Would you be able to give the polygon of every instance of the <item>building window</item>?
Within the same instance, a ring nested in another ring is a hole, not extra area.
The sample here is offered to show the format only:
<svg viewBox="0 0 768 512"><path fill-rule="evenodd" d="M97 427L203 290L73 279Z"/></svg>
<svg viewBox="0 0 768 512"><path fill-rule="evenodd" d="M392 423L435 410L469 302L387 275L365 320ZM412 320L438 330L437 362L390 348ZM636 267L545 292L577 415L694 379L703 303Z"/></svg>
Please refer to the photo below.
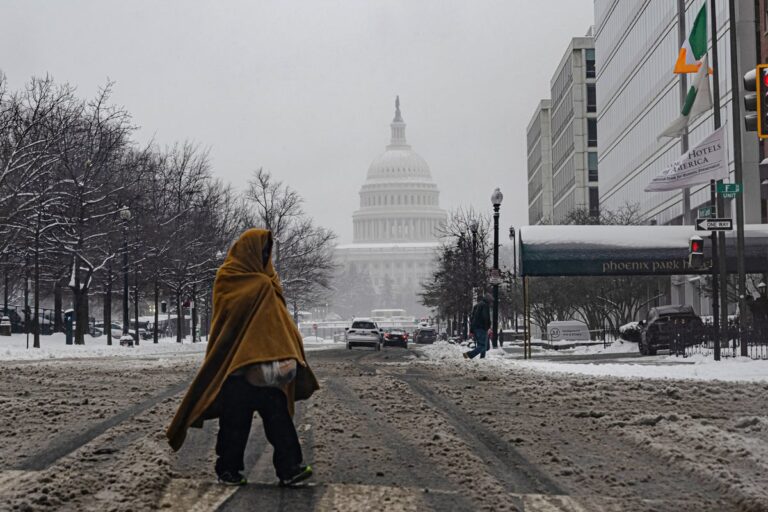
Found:
<svg viewBox="0 0 768 512"><path fill-rule="evenodd" d="M589 188L589 210L590 216L595 217L599 217L600 212L599 205L599 195L598 188L594 187Z"/></svg>
<svg viewBox="0 0 768 512"><path fill-rule="evenodd" d="M595 78L596 74L595 61L595 49L586 49L585 53L586 59L586 78Z"/></svg>
<svg viewBox="0 0 768 512"><path fill-rule="evenodd" d="M588 146L591 147L597 147L597 123L596 119L588 119L587 124Z"/></svg>
<svg viewBox="0 0 768 512"><path fill-rule="evenodd" d="M586 106L587 112L593 113L596 112L596 91L595 84L587 84L587 104Z"/></svg>
<svg viewBox="0 0 768 512"><path fill-rule="evenodd" d="M598 160L596 152L588 152L588 178L590 182L594 182L598 181Z"/></svg>

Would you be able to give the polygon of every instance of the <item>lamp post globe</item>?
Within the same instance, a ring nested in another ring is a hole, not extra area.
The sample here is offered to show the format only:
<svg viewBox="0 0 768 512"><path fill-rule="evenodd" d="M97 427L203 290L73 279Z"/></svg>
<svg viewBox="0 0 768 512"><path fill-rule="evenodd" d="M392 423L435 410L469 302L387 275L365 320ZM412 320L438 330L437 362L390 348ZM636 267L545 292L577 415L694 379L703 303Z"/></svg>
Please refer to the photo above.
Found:
<svg viewBox="0 0 768 512"><path fill-rule="evenodd" d="M491 201L493 206L496 207L500 206L503 200L503 195L499 188L496 188L492 194L491 197Z"/></svg>

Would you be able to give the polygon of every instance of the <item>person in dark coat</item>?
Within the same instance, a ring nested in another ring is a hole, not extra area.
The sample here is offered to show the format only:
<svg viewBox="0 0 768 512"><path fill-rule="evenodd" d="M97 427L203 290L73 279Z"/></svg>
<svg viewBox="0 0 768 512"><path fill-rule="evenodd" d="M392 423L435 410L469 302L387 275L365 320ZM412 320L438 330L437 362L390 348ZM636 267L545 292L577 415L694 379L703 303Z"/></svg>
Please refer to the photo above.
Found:
<svg viewBox="0 0 768 512"><path fill-rule="evenodd" d="M491 325L490 304L492 297L489 293L482 295L472 309L470 327L474 337L476 345L474 349L463 354L464 358L471 359L478 355L482 358L485 358L486 351L488 350L488 331Z"/></svg>

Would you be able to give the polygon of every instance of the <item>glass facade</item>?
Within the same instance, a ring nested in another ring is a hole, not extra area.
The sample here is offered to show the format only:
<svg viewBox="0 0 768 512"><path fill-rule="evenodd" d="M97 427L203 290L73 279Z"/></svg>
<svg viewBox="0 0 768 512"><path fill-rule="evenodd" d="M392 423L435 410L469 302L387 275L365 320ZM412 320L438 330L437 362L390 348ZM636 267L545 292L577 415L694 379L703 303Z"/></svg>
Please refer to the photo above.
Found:
<svg viewBox="0 0 768 512"><path fill-rule="evenodd" d="M527 128L527 144L528 154L527 159L528 191L529 225L537 224L552 217L552 176L550 114L550 100L542 100L536 110Z"/></svg>
<svg viewBox="0 0 768 512"><path fill-rule="evenodd" d="M680 115L682 94L679 75L673 74L672 69L680 47L678 40L677 1L662 1L595 0L595 39L597 82L598 128L596 136L599 148L600 200L607 209L617 209L629 204L639 204L642 215L648 219L655 218L659 224L678 222L682 213L682 191L645 193L644 188L663 168L676 160L682 152L681 140L665 138L657 140L658 135ZM724 123L733 123L731 112L730 53L728 30L728 14L724 0L717 0L718 20L718 48L721 72L719 78L722 102L722 118ZM696 120L689 131L689 146L694 146L714 130L713 115L709 113ZM686 1L686 27L690 27L703 2ZM708 199L708 192L701 187L692 188L691 206L695 207ZM732 168L733 146L729 136L728 152Z"/></svg>

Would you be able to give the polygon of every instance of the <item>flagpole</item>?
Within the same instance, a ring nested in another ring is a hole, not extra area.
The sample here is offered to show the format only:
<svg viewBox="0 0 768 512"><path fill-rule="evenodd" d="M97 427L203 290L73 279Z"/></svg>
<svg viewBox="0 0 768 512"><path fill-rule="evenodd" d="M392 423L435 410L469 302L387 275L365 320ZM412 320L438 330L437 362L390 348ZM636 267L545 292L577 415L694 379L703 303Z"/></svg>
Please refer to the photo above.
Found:
<svg viewBox="0 0 768 512"><path fill-rule="evenodd" d="M678 0L678 36L680 48L683 46L686 38L686 33L685 14L686 10L685 6L686 0ZM690 187L684 187L682 193L683 219L683 225L689 225L693 224L693 220L691 212ZM679 78L681 97L681 109L684 107L687 94L687 73L679 73ZM689 145L688 136L687 126L680 139L681 145L681 154L685 154L688 150Z"/></svg>
<svg viewBox="0 0 768 512"><path fill-rule="evenodd" d="M725 264L725 241L724 232L716 232L711 233L713 258L712 270L713 286L713 320L715 333L714 354L714 360L720 360L720 337L721 318L727 327L727 301L723 300L720 304L720 294L726 299L727 282ZM715 130L721 127L721 109L719 75L719 65L717 41L717 35L718 29L717 25L716 0L709 0L710 10L712 46L713 88L714 116L714 126ZM716 197L716 191L715 181L711 180L710 190L711 202L715 205L718 216L723 216L724 204L722 197ZM715 281L720 278L719 294ZM733 96L732 102L737 101Z"/></svg>

